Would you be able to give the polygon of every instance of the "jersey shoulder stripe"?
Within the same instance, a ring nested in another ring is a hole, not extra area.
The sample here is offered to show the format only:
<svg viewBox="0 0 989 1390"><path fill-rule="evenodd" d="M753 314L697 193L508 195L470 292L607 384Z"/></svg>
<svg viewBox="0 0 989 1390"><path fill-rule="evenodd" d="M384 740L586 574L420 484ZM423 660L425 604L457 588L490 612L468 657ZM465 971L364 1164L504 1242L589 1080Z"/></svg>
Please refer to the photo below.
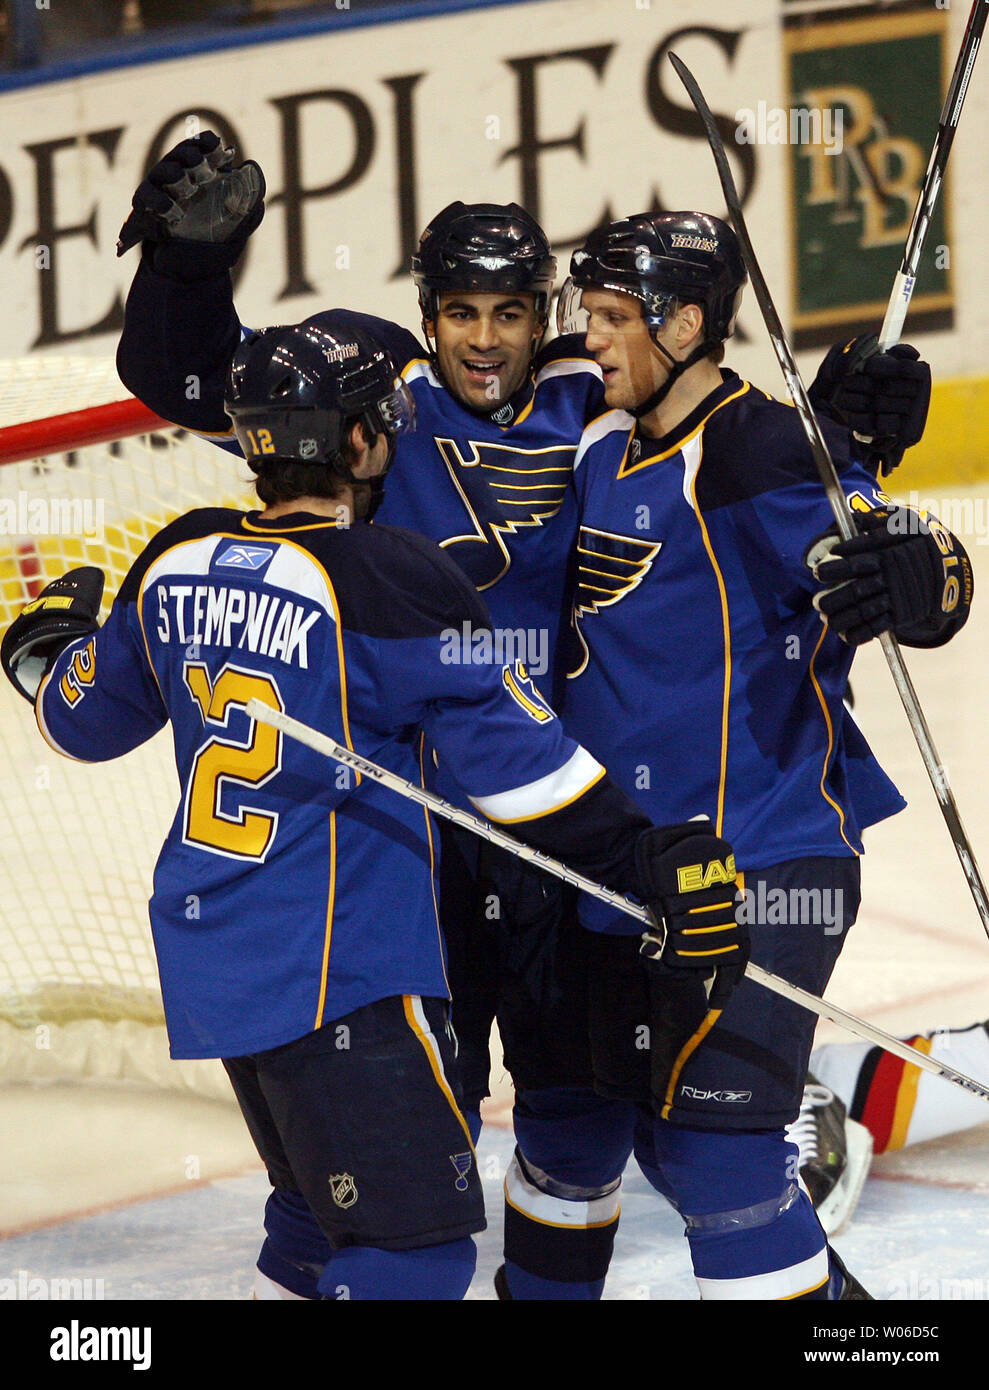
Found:
<svg viewBox="0 0 989 1390"><path fill-rule="evenodd" d="M704 460L697 477L696 499L702 511L751 500L762 495L808 482L820 485L820 476L798 412L791 404L776 400L755 388L728 399L705 421L703 429ZM827 447L839 476L857 463L852 436L847 429L823 417L818 421Z"/></svg>
<svg viewBox="0 0 989 1390"><path fill-rule="evenodd" d="M424 356L409 361L402 369L403 380L409 385L420 380L424 381L431 387L437 390L445 390L443 383L437 376L429 359Z"/></svg>
<svg viewBox="0 0 989 1390"><path fill-rule="evenodd" d="M600 370L597 366L593 354L587 349L585 335L572 333L558 335L542 346L536 356L535 367L537 375L548 365L561 360L583 360L589 369L594 369L600 376Z"/></svg>
<svg viewBox="0 0 989 1390"><path fill-rule="evenodd" d="M635 418L623 410L616 409L607 411L590 422L583 431L574 459L574 472L578 469L588 451L603 440L614 434L628 436L635 426Z"/></svg>
<svg viewBox="0 0 989 1390"><path fill-rule="evenodd" d="M583 358L575 357L554 359L538 370L535 377L535 383L537 387L544 382L556 378L578 375L587 375L592 377L598 382L602 382L602 373L596 362Z"/></svg>

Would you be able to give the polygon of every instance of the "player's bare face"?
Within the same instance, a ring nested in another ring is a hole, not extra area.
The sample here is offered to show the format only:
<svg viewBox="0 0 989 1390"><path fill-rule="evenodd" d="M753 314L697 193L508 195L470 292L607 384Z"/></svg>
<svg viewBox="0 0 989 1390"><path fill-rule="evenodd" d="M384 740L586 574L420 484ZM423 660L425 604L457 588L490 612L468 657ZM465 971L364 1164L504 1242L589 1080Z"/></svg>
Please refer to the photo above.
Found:
<svg viewBox="0 0 989 1390"><path fill-rule="evenodd" d="M441 295L436 322L431 326L439 367L445 383L457 398L474 411L495 411L520 388L529 371L535 341L542 335L542 325L536 314L533 294L449 293Z"/></svg>
<svg viewBox="0 0 989 1390"><path fill-rule="evenodd" d="M588 315L586 345L602 371L606 403L610 408L630 410L648 398L668 377L668 369L651 340L648 327L642 316L640 300L618 291L585 289L580 302Z"/></svg>

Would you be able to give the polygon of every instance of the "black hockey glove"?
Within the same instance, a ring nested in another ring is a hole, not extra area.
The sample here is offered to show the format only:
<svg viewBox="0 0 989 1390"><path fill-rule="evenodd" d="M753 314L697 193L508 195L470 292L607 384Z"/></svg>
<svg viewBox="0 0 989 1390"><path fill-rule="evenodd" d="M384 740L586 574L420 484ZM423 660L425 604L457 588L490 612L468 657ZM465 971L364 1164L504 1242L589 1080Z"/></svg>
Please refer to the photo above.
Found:
<svg viewBox="0 0 989 1390"><path fill-rule="evenodd" d="M33 705L41 682L53 663L66 646L79 637L98 630L98 618L104 584L103 572L95 567L82 567L47 585L40 595L26 606L7 630L0 645L0 664L11 683Z"/></svg>
<svg viewBox="0 0 989 1390"><path fill-rule="evenodd" d="M962 544L934 518L926 518L907 508L889 507L855 515L861 534L845 542L831 529L811 544L805 561L824 588L812 601L832 629L849 645L858 645L888 630L912 646L936 646L948 640L966 621L973 592L972 566Z"/></svg>
<svg viewBox="0 0 989 1390"><path fill-rule="evenodd" d="M647 969L650 1088L659 1114L665 1119L678 1098L683 1070L716 1021L743 975L750 951L746 926L736 921L737 893L734 858L729 843L715 834L711 820L700 820L643 831L636 844L636 868L656 930L644 934L641 950Z"/></svg>
<svg viewBox="0 0 989 1390"><path fill-rule="evenodd" d="M647 905L656 928L643 936L642 955L671 971L688 971L703 979L717 972L718 993L725 998L743 973L748 959L749 945L746 928L735 920L737 897L734 856L728 842L715 834L713 825L707 818L676 825L657 827L642 833L636 844L636 871L645 891Z"/></svg>
<svg viewBox="0 0 989 1390"><path fill-rule="evenodd" d="M265 180L261 169L253 160L234 167L234 149L224 148L215 132L207 131L196 137L180 142L151 169L133 197L133 210L121 228L117 248L118 257L140 241L146 242L153 269L161 274L186 281L207 278L230 268L238 261L248 238L264 217Z"/></svg>
<svg viewBox="0 0 989 1390"><path fill-rule="evenodd" d="M823 408L869 444L871 465L887 476L899 464L906 449L920 441L926 422L931 392L930 366L920 360L918 350L907 344L899 344L879 353L876 335L868 334L830 348L808 393L814 409Z"/></svg>

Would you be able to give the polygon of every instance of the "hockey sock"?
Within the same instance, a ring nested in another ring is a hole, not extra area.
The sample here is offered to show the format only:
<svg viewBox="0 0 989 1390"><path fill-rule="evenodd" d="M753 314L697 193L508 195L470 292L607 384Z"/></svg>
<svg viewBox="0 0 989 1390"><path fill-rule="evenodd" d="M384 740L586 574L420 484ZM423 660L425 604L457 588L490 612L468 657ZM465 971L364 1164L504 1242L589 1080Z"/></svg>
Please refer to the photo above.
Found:
<svg viewBox="0 0 989 1390"><path fill-rule="evenodd" d="M876 1154L983 1124L987 1114L984 1100L957 1087L943 1085L940 1079L869 1044L830 1044L814 1051L809 1069L843 1100L851 1117L867 1127L872 1134ZM965 1028L940 1030L906 1039L908 1043L930 1056L989 1085L989 1025L982 1023Z"/></svg>
<svg viewBox="0 0 989 1390"><path fill-rule="evenodd" d="M265 1212L266 1237L256 1265L260 1276L255 1285L255 1297L262 1300L277 1298L319 1299L318 1279L333 1251L300 1193L277 1189L269 1196Z"/></svg>
<svg viewBox="0 0 989 1390"><path fill-rule="evenodd" d="M504 1282L512 1300L598 1300L602 1294L618 1225L620 1179L631 1148L633 1110L629 1102L604 1100L585 1090L561 1089L526 1093L516 1101L515 1130L519 1145L505 1180L505 1255Z"/></svg>
<svg viewBox="0 0 989 1390"><path fill-rule="evenodd" d="M637 1139L636 1156L648 1181L672 1200L684 1219L695 1277L703 1300L785 1300L828 1297L829 1265L826 1239L809 1198L796 1182L797 1147L786 1140L783 1131L749 1133L675 1129L658 1120L653 1125L653 1152Z"/></svg>
<svg viewBox="0 0 989 1390"><path fill-rule="evenodd" d="M393 1301L432 1300L461 1300L466 1293L476 1268L476 1246L471 1236L459 1240L407 1250L386 1250L364 1246L348 1247L333 1254L319 1281L320 1296L327 1300L389 1300Z"/></svg>

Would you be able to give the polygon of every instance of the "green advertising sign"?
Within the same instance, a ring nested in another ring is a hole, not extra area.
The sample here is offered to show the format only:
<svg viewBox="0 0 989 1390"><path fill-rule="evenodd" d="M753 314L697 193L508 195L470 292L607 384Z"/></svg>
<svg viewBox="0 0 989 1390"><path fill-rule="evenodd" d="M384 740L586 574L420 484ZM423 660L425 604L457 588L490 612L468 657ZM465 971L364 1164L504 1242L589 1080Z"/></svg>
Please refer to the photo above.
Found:
<svg viewBox="0 0 989 1390"><path fill-rule="evenodd" d="M791 106L805 115L802 139L789 142L793 340L798 348L833 342L837 332L879 331L936 131L944 97L946 15L941 11L872 17L786 29L784 36ZM910 333L953 326L946 188L942 189L927 237L909 317Z"/></svg>

